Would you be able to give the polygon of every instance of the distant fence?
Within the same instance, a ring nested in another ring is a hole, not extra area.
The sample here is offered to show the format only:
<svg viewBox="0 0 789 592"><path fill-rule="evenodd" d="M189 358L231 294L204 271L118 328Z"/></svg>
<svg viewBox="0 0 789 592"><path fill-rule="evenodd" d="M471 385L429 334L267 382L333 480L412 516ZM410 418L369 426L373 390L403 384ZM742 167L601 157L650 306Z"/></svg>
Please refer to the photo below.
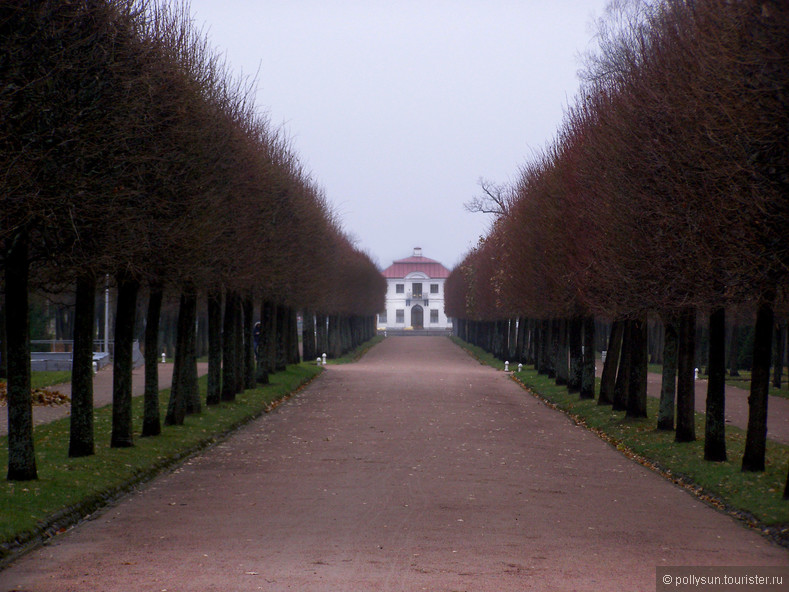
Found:
<svg viewBox="0 0 789 592"><path fill-rule="evenodd" d="M70 371L72 367L73 341L69 340L32 340L31 345L31 371ZM111 353L96 351L103 348L103 341L97 340L94 344L93 360L99 370L110 364L112 360ZM139 341L135 340L133 346L133 364L135 368L143 364L144 360L140 348ZM110 342L110 352L112 352L114 343Z"/></svg>

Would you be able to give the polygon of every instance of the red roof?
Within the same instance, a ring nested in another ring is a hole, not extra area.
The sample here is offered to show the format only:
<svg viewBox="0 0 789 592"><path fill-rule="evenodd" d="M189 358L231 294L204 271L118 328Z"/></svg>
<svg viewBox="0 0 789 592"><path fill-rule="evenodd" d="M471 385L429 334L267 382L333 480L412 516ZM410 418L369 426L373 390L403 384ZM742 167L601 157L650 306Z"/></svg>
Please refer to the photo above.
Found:
<svg viewBox="0 0 789 592"><path fill-rule="evenodd" d="M404 278L408 275L415 272L421 272L425 274L430 278L448 278L450 271L440 263L430 258L418 256L412 256L407 258L399 260L395 260L392 265L385 269L382 273L385 278Z"/></svg>

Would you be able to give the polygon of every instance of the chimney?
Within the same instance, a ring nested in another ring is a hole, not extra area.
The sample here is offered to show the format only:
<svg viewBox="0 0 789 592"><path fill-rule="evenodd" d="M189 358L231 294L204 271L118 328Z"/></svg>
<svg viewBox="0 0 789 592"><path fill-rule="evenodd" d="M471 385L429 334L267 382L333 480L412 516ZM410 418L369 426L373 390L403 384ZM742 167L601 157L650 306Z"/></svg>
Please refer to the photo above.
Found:
<svg viewBox="0 0 789 592"><path fill-rule="evenodd" d="M422 257L422 251L421 247L415 247L414 249L413 256L416 257Z"/></svg>

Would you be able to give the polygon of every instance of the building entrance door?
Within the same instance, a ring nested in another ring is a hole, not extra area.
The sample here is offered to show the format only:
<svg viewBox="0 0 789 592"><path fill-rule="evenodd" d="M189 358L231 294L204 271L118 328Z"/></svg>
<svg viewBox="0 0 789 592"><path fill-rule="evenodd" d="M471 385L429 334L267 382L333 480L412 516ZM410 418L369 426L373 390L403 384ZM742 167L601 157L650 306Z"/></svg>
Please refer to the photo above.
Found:
<svg viewBox="0 0 789 592"><path fill-rule="evenodd" d="M424 312L422 306L416 304L411 310L411 325L413 329L424 329Z"/></svg>

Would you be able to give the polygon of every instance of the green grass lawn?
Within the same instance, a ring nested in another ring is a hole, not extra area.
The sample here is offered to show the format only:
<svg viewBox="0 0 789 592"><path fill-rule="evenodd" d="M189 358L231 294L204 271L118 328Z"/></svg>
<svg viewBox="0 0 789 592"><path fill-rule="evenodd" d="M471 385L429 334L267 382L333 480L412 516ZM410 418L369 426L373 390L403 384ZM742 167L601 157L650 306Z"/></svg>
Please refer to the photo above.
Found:
<svg viewBox="0 0 789 592"><path fill-rule="evenodd" d="M285 371L270 375L271 384L239 394L234 402L204 408L200 414L188 416L184 426L164 427L162 435L150 438L137 437L133 448L114 449L109 447L111 428L111 405L97 409L95 415L96 454L90 457L72 459L67 456L69 433L69 417L36 428L34 436L39 479L29 482L1 482L0 487L0 560L19 544L55 532L84 515L104 505L113 497L148 479L187 456L213 443L241 425L270 409L280 400L320 373L322 369L313 364L290 365ZM142 396L134 399L135 434L140 432L142 413ZM8 441L6 436L0 440L0 462L5 469L8 461ZM169 393L168 388L160 393L161 418L165 416ZM204 376L200 381L203 401L206 381Z"/></svg>
<svg viewBox="0 0 789 592"><path fill-rule="evenodd" d="M71 382L71 371L35 371L31 373L31 386L33 389L40 388L44 388L59 384Z"/></svg>
<svg viewBox="0 0 789 592"><path fill-rule="evenodd" d="M655 426L659 401L648 397L648 418L635 420L624 417L624 412L613 412L610 406L599 406L596 400L581 400L577 394L568 394L566 387L556 385L555 381L526 367L519 373L515 364L514 377L525 387L548 404L567 413L578 423L593 431L625 454L687 488L700 498L757 526L766 529L777 538L789 539L789 502L782 497L789 467L789 446L768 441L765 473L745 473L740 470L746 431L727 425L726 433L728 461L721 463L703 461L704 414L696 413L696 441L689 443L674 443L674 432L658 431ZM455 339L455 341L482 362L503 369L503 363L480 349Z"/></svg>

